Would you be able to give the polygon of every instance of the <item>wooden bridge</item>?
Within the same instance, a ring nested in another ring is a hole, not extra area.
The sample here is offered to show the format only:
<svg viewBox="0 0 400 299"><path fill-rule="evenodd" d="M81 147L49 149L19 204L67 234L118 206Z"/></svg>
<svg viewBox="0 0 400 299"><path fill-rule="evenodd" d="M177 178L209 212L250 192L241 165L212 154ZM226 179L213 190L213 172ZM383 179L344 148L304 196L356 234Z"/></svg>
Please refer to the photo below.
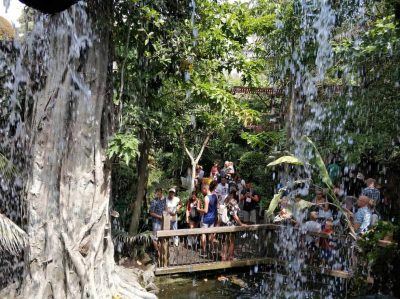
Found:
<svg viewBox="0 0 400 299"><path fill-rule="evenodd" d="M302 260L302 271L325 274L341 278L350 278L353 263L350 252L352 247L352 240L344 236L331 236L321 233L313 233L303 234L297 229L292 227L270 224L262 224L258 225L240 226L171 230L164 230L156 232L161 245L161 250L156 271L156 275L214 270L257 265L268 265L285 268L289 262L284 256L283 252L285 248L280 248L279 244L285 245L281 242L277 242L278 238L292 239L288 236L298 235L299 249L294 258ZM306 237L312 240L313 244L318 244L320 239L329 239L335 247L329 250L329 258L322 258L323 249L315 246L311 249L304 243ZM228 241L234 242L234 260L228 260L223 259ZM200 240L202 235L207 236L207 246L204 253L202 249ZM178 244L174 244L174 237L179 239Z"/></svg>

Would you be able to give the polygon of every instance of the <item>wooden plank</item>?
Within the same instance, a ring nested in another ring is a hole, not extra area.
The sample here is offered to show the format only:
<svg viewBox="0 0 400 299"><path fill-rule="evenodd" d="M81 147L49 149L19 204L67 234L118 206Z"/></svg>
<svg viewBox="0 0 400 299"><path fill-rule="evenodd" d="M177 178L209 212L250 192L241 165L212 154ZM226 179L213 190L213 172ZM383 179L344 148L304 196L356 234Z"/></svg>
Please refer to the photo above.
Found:
<svg viewBox="0 0 400 299"><path fill-rule="evenodd" d="M165 230L170 230L171 226L170 228L171 217L170 215L167 211L163 211L163 224L162 229Z"/></svg>
<svg viewBox="0 0 400 299"><path fill-rule="evenodd" d="M202 271L213 270L217 270L229 268L250 266L260 264L273 264L277 263L280 264L283 262L278 260L270 258L258 258L252 259L229 261L227 261L204 263L198 264L176 266L168 267L156 268L155 273L157 275L161 275L181 273L188 273Z"/></svg>
<svg viewBox="0 0 400 299"><path fill-rule="evenodd" d="M199 235L203 234L226 233L239 232L252 231L256 231L262 229L276 229L280 227L279 225L269 224L262 224L258 225L238 226L227 226L207 228L182 229L176 230L166 230L157 232L157 237L165 237L180 236Z"/></svg>
<svg viewBox="0 0 400 299"><path fill-rule="evenodd" d="M166 267L168 266L169 262L169 248L168 239L163 238L160 242L160 256L161 266ZM170 215L167 211L163 211L163 220L162 229L165 230L170 230L170 226L171 221L170 220L171 216Z"/></svg>
<svg viewBox="0 0 400 299"><path fill-rule="evenodd" d="M232 88L232 93L235 94L265 94L273 96L280 96L284 95L284 90L280 88L264 87L258 87L260 88L254 87L250 87L236 86Z"/></svg>
<svg viewBox="0 0 400 299"><path fill-rule="evenodd" d="M227 226L207 228L182 229L174 230L168 230L158 231L157 234L158 238L178 236L185 236L206 234L225 233L241 232L263 230L261 229L268 230L276 230L280 228L284 228L287 226L272 224L257 224L259 225L235 226ZM342 235L334 235L330 236L324 233L316 233L310 232L306 234L318 237L326 238L330 237L336 239L346 239L346 236ZM294 230L298 230L298 228L294 228Z"/></svg>
<svg viewBox="0 0 400 299"><path fill-rule="evenodd" d="M243 267L264 264L286 266L287 262L282 260L271 258L256 258L252 259L229 261L213 262L197 264L187 265L183 265L167 267L156 268L155 273L157 275L162 275L182 273L189 273L194 272L225 269L239 267ZM352 278L352 274L346 271L328 269L316 267L310 267L307 269L324 275L326 275L346 279Z"/></svg>
<svg viewBox="0 0 400 299"><path fill-rule="evenodd" d="M347 271L335 270L320 268L315 268L312 270L314 270L319 273L322 274L331 276L345 279L349 279L353 276L352 275L351 273Z"/></svg>

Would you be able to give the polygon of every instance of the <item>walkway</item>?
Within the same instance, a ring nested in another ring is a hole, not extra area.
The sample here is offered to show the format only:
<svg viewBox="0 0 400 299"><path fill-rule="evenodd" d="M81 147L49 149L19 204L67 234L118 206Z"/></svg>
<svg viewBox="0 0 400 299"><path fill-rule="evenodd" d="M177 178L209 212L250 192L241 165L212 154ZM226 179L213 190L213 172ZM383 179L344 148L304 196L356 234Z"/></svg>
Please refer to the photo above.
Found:
<svg viewBox="0 0 400 299"><path fill-rule="evenodd" d="M223 269L264 264L279 266L284 266L288 263L284 258L277 242L278 235L286 237L292 234L299 234L298 229L272 224L265 224L241 227L237 226L231 227L219 227L204 229L188 229L159 231L157 235L162 245L161 255L156 270L156 275L202 271ZM351 261L349 253L351 246L351 240L343 236L338 236L333 238L336 245L332 253L332 259L325 262L319 258L321 250L317 249L313 256L299 255L307 266L302 268L308 271L316 272L343 278L351 278ZM228 261L223 261L220 256L227 239L235 240L234 260ZM208 239L205 257L201 255L200 236L205 233ZM329 238L326 234L307 234L317 241L321 238ZM179 239L179 245L175 247L171 239L176 235ZM303 240L304 236L299 236L299 243ZM307 252L305 248L300 250Z"/></svg>

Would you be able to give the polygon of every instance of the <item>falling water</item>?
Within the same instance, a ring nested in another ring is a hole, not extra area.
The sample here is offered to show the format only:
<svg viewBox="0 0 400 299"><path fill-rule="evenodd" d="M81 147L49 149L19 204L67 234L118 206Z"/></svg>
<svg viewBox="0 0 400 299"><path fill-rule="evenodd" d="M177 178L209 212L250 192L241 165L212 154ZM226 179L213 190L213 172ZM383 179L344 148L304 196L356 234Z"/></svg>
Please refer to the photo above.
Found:
<svg viewBox="0 0 400 299"><path fill-rule="evenodd" d="M310 161L313 156L303 136L319 135L323 128L323 123L327 115L327 111L322 100L318 100L319 94L328 70L332 67L334 55L331 43L333 37L337 16L347 13L342 11L356 7L357 22L362 22L363 6L362 0L356 5L345 5L335 9L331 5L332 1L324 0L312 1L300 0L295 7L301 19L300 24L301 34L298 40L294 41L291 56L282 67L282 74L289 72L291 80L288 96L291 100L290 131L290 138L294 155L304 161ZM283 291L284 297L297 298L306 298L312 296L313 292L309 288L310 275L304 274L310 271L306 264L310 257L306 249L301 247L302 231L300 224L300 229L296 230L292 227L286 227L280 231L279 237L274 245L282 257L289 262L285 270L288 275L284 275L280 272L275 274L273 289L274 297L280 297ZM310 166L307 162L303 168L283 173L281 183L288 187L288 197L293 207L296 194L308 195L312 176ZM343 281L337 279L329 282L325 288L321 288L321 297L332 298L338 291L342 291L345 286ZM343 270L348 266L345 261L347 257L335 250L331 259L333 268ZM306 217L306 212L299 211L294 208L293 215L298 223L302 223ZM308 63L310 50L310 45L315 46L315 54L314 63ZM300 190L296 185L296 179L305 181L304 187ZM285 26L278 19L277 27ZM316 274L311 270L311 278Z"/></svg>

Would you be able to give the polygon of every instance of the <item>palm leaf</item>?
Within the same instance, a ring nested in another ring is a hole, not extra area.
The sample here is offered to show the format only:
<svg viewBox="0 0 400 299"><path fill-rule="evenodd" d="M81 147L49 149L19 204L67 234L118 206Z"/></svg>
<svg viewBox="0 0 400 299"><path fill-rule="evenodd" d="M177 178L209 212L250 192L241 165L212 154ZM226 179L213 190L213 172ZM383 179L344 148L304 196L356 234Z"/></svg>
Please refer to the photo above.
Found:
<svg viewBox="0 0 400 299"><path fill-rule="evenodd" d="M17 171L16 167L10 163L10 162L4 155L0 153L0 174L2 174L5 178L9 179L16 175Z"/></svg>
<svg viewBox="0 0 400 299"><path fill-rule="evenodd" d="M113 233L113 239L121 242L128 245L137 245L139 244L147 246L151 244L151 240L152 232L148 231L139 234L133 235L121 230L114 230Z"/></svg>
<svg viewBox="0 0 400 299"><path fill-rule="evenodd" d="M25 231L24 231L18 226L3 214L0 214L0 251L7 251L12 254L16 255L20 253L23 248L27 246L27 235Z"/></svg>
<svg viewBox="0 0 400 299"><path fill-rule="evenodd" d="M279 165L283 164L298 165L304 165L304 163L296 157L291 155L287 155L279 158L276 160L268 164L267 167L270 167Z"/></svg>

